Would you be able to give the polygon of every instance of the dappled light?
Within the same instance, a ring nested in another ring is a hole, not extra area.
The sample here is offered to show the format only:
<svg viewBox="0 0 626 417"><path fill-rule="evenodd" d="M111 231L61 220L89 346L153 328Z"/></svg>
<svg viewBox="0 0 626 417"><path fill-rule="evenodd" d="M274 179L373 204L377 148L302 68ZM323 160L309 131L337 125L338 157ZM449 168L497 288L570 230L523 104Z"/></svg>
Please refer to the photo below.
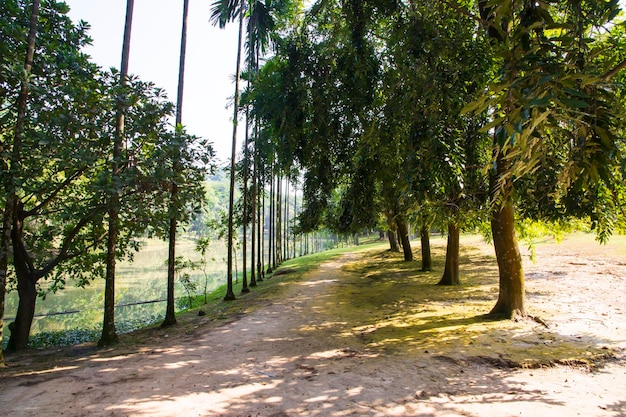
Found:
<svg viewBox="0 0 626 417"><path fill-rule="evenodd" d="M541 313L548 322L558 319L549 329L534 320L494 320L484 315L495 295L493 271L487 266L493 259L488 246L468 238L473 243L460 253L466 261L460 287L435 286L438 273L417 272L418 265L405 263L399 255L391 255L378 246L358 256L346 255L341 262L324 263L317 271L306 273L301 280L289 273L273 282L282 296L263 306L254 306L253 300L240 300L253 310L235 320L217 320L196 316L186 330L154 329L150 338L126 353L116 353L114 349L91 350L52 369L12 373L0 394L0 406L36 388L47 401L34 403L14 415L52 414L61 403L65 414L107 413L140 417L182 415L284 417L342 417L356 415L426 417L509 415L511 410L533 410L533 416L548 416L561 411L569 416L572 406L586 416L603 406L607 417L619 416L621 387L611 383L621 368L613 364L625 345L623 325L613 339L603 338L590 327L588 331L569 334L570 324L557 315L564 313L547 309ZM552 296L553 287L530 288L533 302L547 308L540 300ZM581 404L588 386L604 386L601 398L595 394ZM550 279L568 279L564 273L539 278L544 286ZM529 270L538 276L546 270L528 265ZM575 305L564 317L575 321ZM51 390L62 389L63 396L52 396ZM396 270L388 280L386 265ZM433 241L436 253L442 249L438 240Z"/></svg>

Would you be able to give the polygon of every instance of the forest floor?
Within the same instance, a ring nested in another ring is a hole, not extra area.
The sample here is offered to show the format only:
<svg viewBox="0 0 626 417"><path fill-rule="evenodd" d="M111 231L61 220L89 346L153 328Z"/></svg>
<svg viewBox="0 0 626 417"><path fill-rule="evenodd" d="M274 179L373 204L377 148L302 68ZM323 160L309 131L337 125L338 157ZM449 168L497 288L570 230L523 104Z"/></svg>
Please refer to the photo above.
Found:
<svg viewBox="0 0 626 417"><path fill-rule="evenodd" d="M109 349L97 349L91 344L8 356L9 367L0 370L0 413L7 416L222 416L227 417L364 416L476 416L626 416L626 246L603 247L584 237L561 244L547 243L539 246L537 264L525 261L528 312L535 318L521 321L492 321L483 316L497 299L497 273L492 249L474 238L462 239L462 286L453 288L436 286L438 273L416 273L416 267L385 251L383 245L338 257L305 274L284 273L261 285L274 285L276 291L259 296L239 297L240 311L236 316L222 317L190 315L181 318L179 326L168 329L151 329L135 335L123 335L121 344ZM439 258L443 252L443 240L433 248Z"/></svg>

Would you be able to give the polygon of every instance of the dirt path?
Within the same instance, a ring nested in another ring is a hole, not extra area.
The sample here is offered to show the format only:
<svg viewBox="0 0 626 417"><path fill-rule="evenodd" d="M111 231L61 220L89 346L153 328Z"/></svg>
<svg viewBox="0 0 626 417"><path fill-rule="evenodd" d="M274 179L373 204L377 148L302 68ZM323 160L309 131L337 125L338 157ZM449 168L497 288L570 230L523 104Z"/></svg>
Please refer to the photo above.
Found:
<svg viewBox="0 0 626 417"><path fill-rule="evenodd" d="M200 328L183 337L162 337L134 353L114 356L91 351L80 357L63 360L53 369L21 372L19 367L0 373L0 414L10 416L246 416L258 417L333 416L437 416L626 416L626 365L622 357L593 372L577 367L561 366L537 369L501 369L493 361L461 360L456 357L425 352L411 355L370 349L356 333L348 331L352 324L341 320L329 320L323 307L325 299L331 300L333 290L355 276L339 268L356 255L348 255L340 260L324 264L301 281L290 285L283 298L237 320L209 331ZM544 314L556 314L561 331L574 338L593 338L595 333L610 334L603 339L610 349L621 353L626 346L625 265L601 265L604 283L598 287L585 282L585 267L599 268L595 259L575 257L561 264L562 271L540 264L528 268L530 301ZM556 304L549 302L550 296L565 285L572 290Z"/></svg>

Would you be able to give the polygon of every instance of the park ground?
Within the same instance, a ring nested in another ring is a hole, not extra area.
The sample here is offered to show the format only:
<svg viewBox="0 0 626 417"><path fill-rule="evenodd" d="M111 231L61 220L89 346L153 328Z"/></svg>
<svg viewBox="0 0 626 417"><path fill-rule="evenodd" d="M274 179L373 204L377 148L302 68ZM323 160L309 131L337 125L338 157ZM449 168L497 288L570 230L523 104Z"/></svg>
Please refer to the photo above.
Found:
<svg viewBox="0 0 626 417"><path fill-rule="evenodd" d="M99 350L92 344L32 351L6 357L9 366L0 370L0 411L9 416L174 416L273 417L412 416L416 417L549 416L626 416L626 239L619 237L605 247L594 242L591 236L577 235L558 244L550 240L538 244L536 264L525 257L527 304L531 318L517 322L489 320L484 316L497 299L497 271L492 247L473 236L463 237L461 287L437 287L446 241L434 239L435 272L419 273L419 262L407 263L380 244L335 257L306 272L287 263L259 288L225 307L204 308L205 315L189 314L181 317L178 327L149 329L121 337L121 345Z"/></svg>

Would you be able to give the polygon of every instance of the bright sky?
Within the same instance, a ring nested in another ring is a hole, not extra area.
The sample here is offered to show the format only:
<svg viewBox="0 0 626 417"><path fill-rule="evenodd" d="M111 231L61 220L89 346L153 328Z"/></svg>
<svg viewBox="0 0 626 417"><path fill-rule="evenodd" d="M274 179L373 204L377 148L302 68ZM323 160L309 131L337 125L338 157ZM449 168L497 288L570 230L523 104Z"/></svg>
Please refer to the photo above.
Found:
<svg viewBox="0 0 626 417"><path fill-rule="evenodd" d="M214 0L189 0L188 30L183 109L183 122L188 132L211 140L220 160L225 161L230 158L232 135L232 106L229 107L233 93L237 39L237 23L232 23L223 30L209 23L210 5ZM129 67L129 71L144 81L150 81L167 91L169 99L174 102L176 98L182 20L183 0L135 0ZM105 68L120 66L122 42L126 8L126 0L64 0L71 7L70 16L74 21L83 20L91 25L89 32L94 44L85 50L97 64Z"/></svg>

